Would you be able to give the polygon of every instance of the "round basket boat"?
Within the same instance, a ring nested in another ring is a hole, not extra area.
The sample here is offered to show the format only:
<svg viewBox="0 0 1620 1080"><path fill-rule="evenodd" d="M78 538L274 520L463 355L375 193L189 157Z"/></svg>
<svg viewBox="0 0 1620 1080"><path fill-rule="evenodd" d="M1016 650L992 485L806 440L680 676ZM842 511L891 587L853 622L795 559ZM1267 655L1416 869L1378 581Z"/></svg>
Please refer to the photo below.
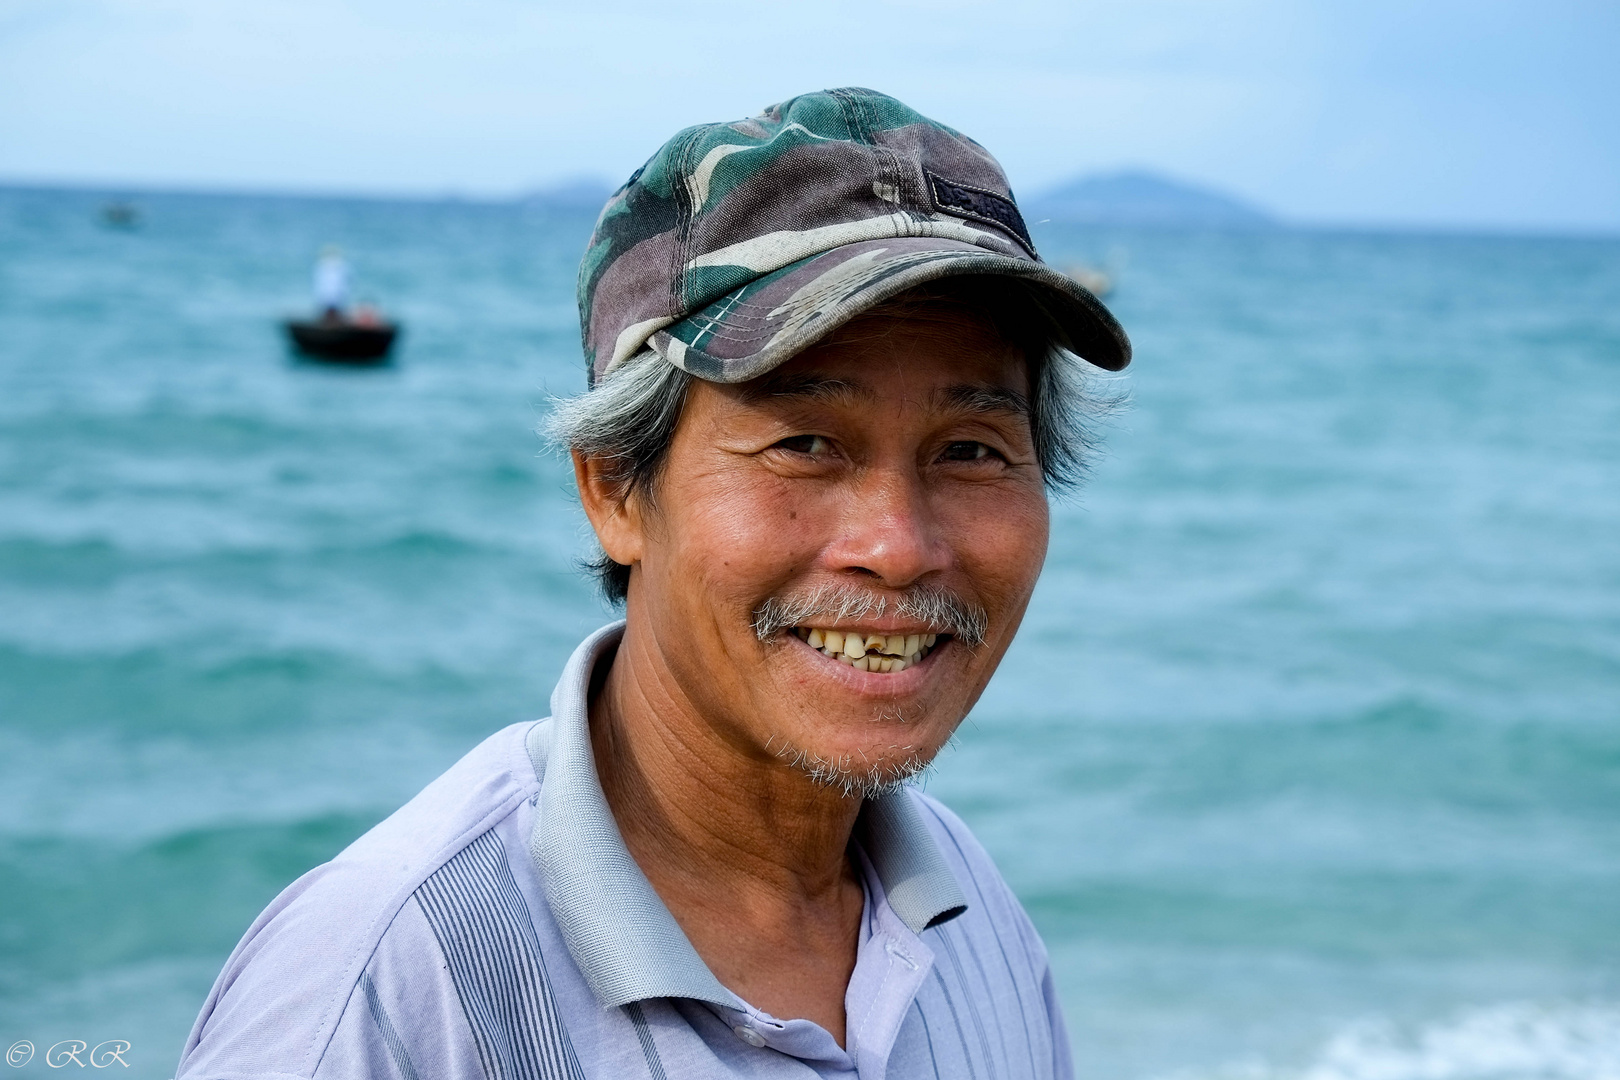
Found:
<svg viewBox="0 0 1620 1080"><path fill-rule="evenodd" d="M289 319L284 324L287 334L298 351L309 357L330 362L365 364L385 361L398 336L399 324L383 322L364 324L355 323Z"/></svg>

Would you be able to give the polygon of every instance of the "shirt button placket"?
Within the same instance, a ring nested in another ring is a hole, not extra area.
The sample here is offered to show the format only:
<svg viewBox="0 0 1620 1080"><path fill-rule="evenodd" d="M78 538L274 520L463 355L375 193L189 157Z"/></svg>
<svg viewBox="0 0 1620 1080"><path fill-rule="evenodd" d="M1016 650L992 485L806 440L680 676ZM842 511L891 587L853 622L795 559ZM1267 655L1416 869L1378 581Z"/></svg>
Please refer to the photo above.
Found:
<svg viewBox="0 0 1620 1080"><path fill-rule="evenodd" d="M740 1024L732 1029L739 1039L756 1048L764 1047L766 1043L766 1038L753 1028Z"/></svg>

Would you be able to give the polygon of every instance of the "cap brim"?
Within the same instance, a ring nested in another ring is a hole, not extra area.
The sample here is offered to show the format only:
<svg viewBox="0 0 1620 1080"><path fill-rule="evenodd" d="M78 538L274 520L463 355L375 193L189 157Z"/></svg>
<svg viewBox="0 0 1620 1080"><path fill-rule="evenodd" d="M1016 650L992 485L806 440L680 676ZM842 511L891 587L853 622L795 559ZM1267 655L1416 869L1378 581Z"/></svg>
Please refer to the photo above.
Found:
<svg viewBox="0 0 1620 1080"><path fill-rule="evenodd" d="M653 334L649 343L671 363L697 377L713 382L740 383L765 374L856 316L918 285L961 275L993 275L1019 279L1031 287L1052 317L1059 344L1100 368L1116 372L1130 363L1131 345L1123 329L1097 297L1069 277L1040 262L995 253L969 243L932 237L906 237L858 242L813 255L756 279L703 309Z"/></svg>

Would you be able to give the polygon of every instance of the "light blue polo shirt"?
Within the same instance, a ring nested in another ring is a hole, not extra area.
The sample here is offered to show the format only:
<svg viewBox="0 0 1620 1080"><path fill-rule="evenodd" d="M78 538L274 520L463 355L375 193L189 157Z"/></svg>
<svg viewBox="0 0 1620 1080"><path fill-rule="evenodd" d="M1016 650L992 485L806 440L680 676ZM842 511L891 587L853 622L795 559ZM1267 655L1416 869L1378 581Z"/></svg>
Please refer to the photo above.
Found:
<svg viewBox="0 0 1620 1080"><path fill-rule="evenodd" d="M677 1080L730 1077L1013 1080L1072 1077L1068 1046L1044 947L1019 904L964 824L934 800L912 789L865 804L854 837L866 895L856 963L846 994L846 1048L811 1020L774 1018L733 994L710 972L626 849L599 783L589 741L587 695L594 666L611 658L623 631L621 622L596 632L578 647L553 694L551 719L500 730L333 860L292 883L254 923L228 960L194 1026L177 1073L184 1080L275 1077L506 1080Z"/></svg>

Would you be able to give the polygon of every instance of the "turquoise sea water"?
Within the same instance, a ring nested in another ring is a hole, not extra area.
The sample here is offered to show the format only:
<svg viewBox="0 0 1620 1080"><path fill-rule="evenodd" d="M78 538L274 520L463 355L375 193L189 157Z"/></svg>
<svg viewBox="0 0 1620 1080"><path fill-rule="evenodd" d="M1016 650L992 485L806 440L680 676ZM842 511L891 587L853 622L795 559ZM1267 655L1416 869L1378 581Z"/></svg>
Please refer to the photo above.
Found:
<svg viewBox="0 0 1620 1080"><path fill-rule="evenodd" d="M997 680L927 783L976 828L1029 908L1051 948L1082 1075L1090 1080L1567 1080L1620 1077L1620 241L1345 234L1048 231L1037 237L1051 260L1125 259L1113 306L1138 343L1132 397L1087 490L1057 510L1052 554L1024 631ZM128 1039L131 1076L166 1077L215 972L253 916L279 889L401 803L490 730L544 713L553 679L577 639L607 616L571 565L584 548L566 472L532 434L549 395L582 388L571 283L589 214L538 207L147 195L135 231L101 228L96 193L0 190L0 1042ZM379 371L330 370L290 359L273 320L304 305L310 259L328 239L346 246L368 293L408 324L397 364Z"/></svg>

